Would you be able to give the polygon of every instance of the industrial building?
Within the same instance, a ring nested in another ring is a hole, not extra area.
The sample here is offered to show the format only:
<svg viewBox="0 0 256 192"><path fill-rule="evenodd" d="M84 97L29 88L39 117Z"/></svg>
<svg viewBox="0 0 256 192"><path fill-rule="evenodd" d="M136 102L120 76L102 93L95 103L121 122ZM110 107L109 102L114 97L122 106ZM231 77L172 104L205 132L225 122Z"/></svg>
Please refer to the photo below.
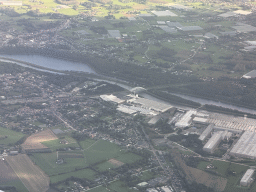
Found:
<svg viewBox="0 0 256 192"><path fill-rule="evenodd" d="M238 157L242 157L247 158L256 159L256 134L255 132L245 131L243 134L234 146L230 152L230 155Z"/></svg>
<svg viewBox="0 0 256 192"><path fill-rule="evenodd" d="M248 169L240 181L240 185L243 186L249 186L252 182L253 181L252 177L254 173L254 169Z"/></svg>
<svg viewBox="0 0 256 192"><path fill-rule="evenodd" d="M145 115L153 115L153 116L157 115L157 113L149 109L141 108L142 107L131 106L120 104L119 106L118 104L117 110L122 112L125 113L129 114L133 114L138 112Z"/></svg>
<svg viewBox="0 0 256 192"><path fill-rule="evenodd" d="M175 124L175 126L180 127L186 127L190 125L192 121L192 115L194 115L198 112L195 110L190 110L188 111L187 111L183 117Z"/></svg>
<svg viewBox="0 0 256 192"><path fill-rule="evenodd" d="M210 123L215 125L215 127L219 127L224 128L231 129L239 131L248 131L255 132L256 130L256 120L254 119L241 117L237 117L229 115L220 114L216 113L211 113L209 117L208 118L207 123Z"/></svg>
<svg viewBox="0 0 256 192"><path fill-rule="evenodd" d="M155 125L161 118L161 116L155 116L149 120L148 124L153 125Z"/></svg>
<svg viewBox="0 0 256 192"><path fill-rule="evenodd" d="M256 70L253 70L249 72L242 76L244 78L248 79L255 78L256 76Z"/></svg>
<svg viewBox="0 0 256 192"><path fill-rule="evenodd" d="M199 140L203 141L210 136L214 126L215 125L211 124L207 126L207 127L202 133L199 138Z"/></svg>
<svg viewBox="0 0 256 192"><path fill-rule="evenodd" d="M115 96L111 94L112 95L100 95L100 98L105 101L108 101L113 102L119 104L123 103L126 101L121 99L120 99Z"/></svg>
<svg viewBox="0 0 256 192"><path fill-rule="evenodd" d="M193 122L203 124L209 124L207 122L207 118L199 117L194 117Z"/></svg>
<svg viewBox="0 0 256 192"><path fill-rule="evenodd" d="M134 98L127 101L129 103L131 103L139 105L143 108L149 109L159 112L165 112L170 109L174 107L168 104L162 103L152 100L144 98L136 97L138 98Z"/></svg>
<svg viewBox="0 0 256 192"><path fill-rule="evenodd" d="M215 132L213 135L205 145L204 144L203 150L210 153L213 153L216 148L219 144L221 142L222 138L223 131L218 131L220 132Z"/></svg>
<svg viewBox="0 0 256 192"><path fill-rule="evenodd" d="M159 17L164 16L177 16L177 15L169 10L164 10L166 11L151 11L153 14Z"/></svg>

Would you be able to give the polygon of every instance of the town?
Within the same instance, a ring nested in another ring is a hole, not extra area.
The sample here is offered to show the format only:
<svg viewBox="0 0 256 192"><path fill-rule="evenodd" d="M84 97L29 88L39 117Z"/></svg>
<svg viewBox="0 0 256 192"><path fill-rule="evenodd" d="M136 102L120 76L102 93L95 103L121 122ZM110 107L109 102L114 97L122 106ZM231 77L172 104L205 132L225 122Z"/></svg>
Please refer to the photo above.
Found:
<svg viewBox="0 0 256 192"><path fill-rule="evenodd" d="M0 1L0 88L0 191L46 191L133 192L137 191L150 192L211 192L216 191L233 192L256 191L255 173L256 145L255 58L256 41L255 2L193 1L176 2L164 0L161 2L137 0L104 1L100 0L95 1L69 2L59 0L51 3L42 1ZM192 98L206 99L206 104Z"/></svg>

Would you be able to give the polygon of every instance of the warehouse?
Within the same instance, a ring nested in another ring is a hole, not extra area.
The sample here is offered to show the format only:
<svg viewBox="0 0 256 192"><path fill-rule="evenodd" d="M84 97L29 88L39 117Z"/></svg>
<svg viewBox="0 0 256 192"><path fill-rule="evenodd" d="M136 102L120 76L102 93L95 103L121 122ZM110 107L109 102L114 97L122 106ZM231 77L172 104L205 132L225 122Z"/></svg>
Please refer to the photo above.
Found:
<svg viewBox="0 0 256 192"><path fill-rule="evenodd" d="M252 182L253 181L252 177L254 173L254 169L248 169L242 178L240 182L240 185L243 186L249 186Z"/></svg>
<svg viewBox="0 0 256 192"><path fill-rule="evenodd" d="M242 76L244 78L248 79L255 78L256 76L256 70L253 70L249 72Z"/></svg>
<svg viewBox="0 0 256 192"><path fill-rule="evenodd" d="M222 138L223 131L218 131L220 132L215 132L213 135L205 145L204 144L203 150L210 153L213 153L216 148L219 144L221 142Z"/></svg>
<svg viewBox="0 0 256 192"><path fill-rule="evenodd" d="M100 98L105 101L113 102L119 104L123 103L126 101L121 99L120 99L115 96L111 94L112 95L100 95Z"/></svg>
<svg viewBox="0 0 256 192"><path fill-rule="evenodd" d="M174 107L168 104L162 103L156 101L143 98L135 98L128 101L128 102L140 105L142 108L151 109L158 112L165 112L170 109Z"/></svg>
<svg viewBox="0 0 256 192"><path fill-rule="evenodd" d="M256 136L255 132L245 131L243 134L234 146L230 152L230 155L238 157L242 157L247 158L256 159Z"/></svg>
<svg viewBox="0 0 256 192"><path fill-rule="evenodd" d="M208 126L207 127L200 136L199 139L199 140L203 141L210 136L214 126L215 125L211 124Z"/></svg>
<svg viewBox="0 0 256 192"><path fill-rule="evenodd" d="M175 124L175 126L180 127L186 127L190 125L192 120L192 115L196 115L194 114L198 113L194 110L189 110L191 111L187 111L185 115Z"/></svg>

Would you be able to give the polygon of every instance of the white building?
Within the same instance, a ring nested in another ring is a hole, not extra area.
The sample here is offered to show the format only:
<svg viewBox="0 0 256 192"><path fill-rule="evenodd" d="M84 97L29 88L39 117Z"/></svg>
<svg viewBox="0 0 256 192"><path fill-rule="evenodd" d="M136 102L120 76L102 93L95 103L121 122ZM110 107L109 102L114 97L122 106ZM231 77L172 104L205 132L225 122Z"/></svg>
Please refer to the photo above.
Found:
<svg viewBox="0 0 256 192"><path fill-rule="evenodd" d="M221 142L222 138L223 131L218 131L220 132L215 132L213 135L205 145L204 144L203 150L210 153L213 153L216 148L219 144Z"/></svg>
<svg viewBox="0 0 256 192"><path fill-rule="evenodd" d="M245 131L243 134L234 146L230 152L230 155L238 157L242 157L247 158L256 159L256 134L255 132Z"/></svg>
<svg viewBox="0 0 256 192"><path fill-rule="evenodd" d="M210 136L214 126L215 125L211 124L208 126L207 127L202 133L199 138L199 140L203 141Z"/></svg>
<svg viewBox="0 0 256 192"><path fill-rule="evenodd" d="M192 115L194 115L198 112L195 110L189 110L191 111L187 111L183 117L175 124L175 126L180 127L186 127L190 125L192 120Z"/></svg>
<svg viewBox="0 0 256 192"><path fill-rule="evenodd" d="M113 102L119 104L123 103L126 101L121 99L120 99L115 96L111 94L112 95L100 95L100 98L105 101Z"/></svg>
<svg viewBox="0 0 256 192"><path fill-rule="evenodd" d="M245 186L249 186L252 182L253 181L252 177L254 173L254 169L248 169L245 173L240 182L240 185Z"/></svg>

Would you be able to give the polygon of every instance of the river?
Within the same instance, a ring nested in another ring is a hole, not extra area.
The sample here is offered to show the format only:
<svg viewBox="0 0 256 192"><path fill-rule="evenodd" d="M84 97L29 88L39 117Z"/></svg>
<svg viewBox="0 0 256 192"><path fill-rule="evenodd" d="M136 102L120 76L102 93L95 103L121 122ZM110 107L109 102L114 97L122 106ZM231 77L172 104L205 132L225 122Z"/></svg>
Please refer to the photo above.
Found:
<svg viewBox="0 0 256 192"><path fill-rule="evenodd" d="M72 62L64 60L53 58L37 55L0 55L2 57L9 58L26 62L34 64L42 67L51 69L55 70L68 71L76 71L90 73L96 73L92 68L85 64L76 62ZM31 68L33 67L29 66L27 66ZM21 65L24 66L24 65L25 64ZM35 67L32 68L35 69Z"/></svg>
<svg viewBox="0 0 256 192"><path fill-rule="evenodd" d="M26 62L30 63L46 68L61 71L75 71L88 73L97 74L94 70L87 65L83 63L73 62L59 59L42 56L36 55L0 55L0 57L2 57L9 58ZM213 101L211 100L198 98L181 94L172 93L172 94L183 98L189 100L196 102L197 102L203 105L206 104L213 105L240 111L245 113L256 114L256 110L246 108L220 102ZM124 88L125 89L130 90L132 87L126 84L128 83L127 81L125 85L119 82L125 82L114 78L110 78L110 80L104 80L110 83L116 84ZM168 102L161 100L150 95L145 93L140 94L146 98L154 100L160 102L164 103L168 103ZM178 106L174 104L172 104L173 106L184 109L189 109L191 108ZM49 70L40 69L35 67L28 66L34 69L40 70L49 72ZM16 63L23 66L27 66L20 63ZM101 80L97 78L96 80Z"/></svg>

